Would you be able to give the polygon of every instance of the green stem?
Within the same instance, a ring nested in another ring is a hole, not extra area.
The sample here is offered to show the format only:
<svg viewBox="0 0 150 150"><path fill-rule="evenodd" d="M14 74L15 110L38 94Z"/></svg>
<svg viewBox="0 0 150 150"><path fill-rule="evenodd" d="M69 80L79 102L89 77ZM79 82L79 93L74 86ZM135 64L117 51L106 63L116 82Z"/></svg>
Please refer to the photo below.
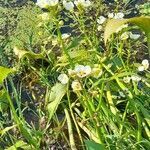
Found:
<svg viewBox="0 0 150 150"><path fill-rule="evenodd" d="M64 111L66 116L68 129L69 134L69 138L71 149L72 150L77 150L77 148L76 148L74 139L72 126L71 119L68 111L65 107Z"/></svg>
<svg viewBox="0 0 150 150"><path fill-rule="evenodd" d="M79 134L79 139L80 139L82 146L84 144L83 141L81 133L77 123L73 112L72 109L71 103L69 89L69 85L68 88L67 94L68 102L70 110L71 116L74 122L75 126L77 130L78 136Z"/></svg>
<svg viewBox="0 0 150 150"><path fill-rule="evenodd" d="M89 102L91 101L88 96L88 95L85 94L85 100L84 98L85 106L87 106L90 117L91 118L93 118L95 112L92 111L95 109L93 105L92 107L92 103ZM103 144L102 134L101 130L97 125L97 120L95 119L93 119L93 123L95 127L97 135L98 135L99 140L100 144Z"/></svg>
<svg viewBox="0 0 150 150"><path fill-rule="evenodd" d="M67 56L68 60L70 63L73 68L74 66L72 60L66 48L65 47L64 41L63 41L61 32L60 31L59 25L57 22L57 31L58 39L62 48L63 53Z"/></svg>
<svg viewBox="0 0 150 150"><path fill-rule="evenodd" d="M137 137L137 141L140 142L141 138L141 132L142 130L141 125L142 127L141 122L141 118L136 108L135 112L137 119L138 126Z"/></svg>
<svg viewBox="0 0 150 150"><path fill-rule="evenodd" d="M148 49L149 59L150 57L150 31L147 35L147 37Z"/></svg>
<svg viewBox="0 0 150 150"><path fill-rule="evenodd" d="M125 120L127 112L127 108L128 108L130 102L128 101L126 105L125 111L123 115L122 122L122 124L120 126L120 132L119 130L120 136L122 134L123 130L123 124Z"/></svg>

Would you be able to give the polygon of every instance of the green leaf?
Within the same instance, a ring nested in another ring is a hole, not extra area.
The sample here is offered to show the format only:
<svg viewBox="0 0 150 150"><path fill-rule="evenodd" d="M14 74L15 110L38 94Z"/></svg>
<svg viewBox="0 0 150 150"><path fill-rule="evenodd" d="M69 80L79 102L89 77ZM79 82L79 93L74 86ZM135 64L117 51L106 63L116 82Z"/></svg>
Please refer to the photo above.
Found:
<svg viewBox="0 0 150 150"><path fill-rule="evenodd" d="M71 43L67 48L67 50L69 50L78 46L80 43L82 39L82 37L78 38L79 37L75 37L72 41Z"/></svg>
<svg viewBox="0 0 150 150"><path fill-rule="evenodd" d="M106 46L107 41L110 37L112 34L116 32L118 28L127 23L127 19L120 20L118 19L112 19L108 20L108 21L106 25L104 33L104 41Z"/></svg>
<svg viewBox="0 0 150 150"><path fill-rule="evenodd" d="M0 112L1 112L5 111L8 107L9 106L7 98L7 94L6 91L2 89L0 92Z"/></svg>
<svg viewBox="0 0 150 150"><path fill-rule="evenodd" d="M7 127L2 130L0 130L0 133L1 137L5 134L7 134L5 133L12 129L16 127L18 125L12 125L14 126Z"/></svg>
<svg viewBox="0 0 150 150"><path fill-rule="evenodd" d="M50 99L49 100L50 102L47 107L49 114L49 121L50 121L57 109L58 105L59 105L61 100L65 94L66 92L66 85L65 85L58 83L53 87L52 87L50 95Z"/></svg>
<svg viewBox="0 0 150 150"><path fill-rule="evenodd" d="M15 70L12 68L8 68L0 66L0 84L2 84L4 79L11 73L13 73Z"/></svg>
<svg viewBox="0 0 150 150"><path fill-rule="evenodd" d="M18 56L19 59L24 59L22 58L26 57L30 59L45 59L46 60L43 55L42 53L38 54L36 54L32 52L20 49L18 47L14 47L14 52L16 56Z"/></svg>
<svg viewBox="0 0 150 150"><path fill-rule="evenodd" d="M148 39L149 51L150 54L150 26L149 28L150 22L150 17L146 16L144 17L137 17L126 19L114 19L108 20L107 24L106 25L104 35L104 41L106 46L107 41L110 37L112 34L116 32L118 28L127 23L130 23L136 25L140 27L140 29L144 31Z"/></svg>
<svg viewBox="0 0 150 150"><path fill-rule="evenodd" d="M85 140L85 143L87 150L104 150L104 146L103 145L90 140Z"/></svg>
<svg viewBox="0 0 150 150"><path fill-rule="evenodd" d="M22 140L18 140L14 145L10 147L5 149L6 150L17 150L19 148L26 150L31 150L32 149L30 145L29 145L23 141Z"/></svg>

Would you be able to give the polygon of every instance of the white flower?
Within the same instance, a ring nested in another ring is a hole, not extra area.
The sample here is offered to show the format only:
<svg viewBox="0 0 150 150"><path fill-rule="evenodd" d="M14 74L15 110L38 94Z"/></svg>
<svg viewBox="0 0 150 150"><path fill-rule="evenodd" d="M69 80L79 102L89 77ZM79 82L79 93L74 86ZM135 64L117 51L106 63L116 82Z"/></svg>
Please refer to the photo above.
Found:
<svg viewBox="0 0 150 150"><path fill-rule="evenodd" d="M68 39L66 38L70 37L71 34L67 33L63 33L65 34L62 34L62 39Z"/></svg>
<svg viewBox="0 0 150 150"><path fill-rule="evenodd" d="M65 74L61 74L58 76L58 80L63 84L67 84L69 80L68 76Z"/></svg>
<svg viewBox="0 0 150 150"><path fill-rule="evenodd" d="M82 87L79 81L77 80L76 80L72 82L71 86L73 90L74 91L78 91L82 90Z"/></svg>
<svg viewBox="0 0 150 150"><path fill-rule="evenodd" d="M75 71L78 77L82 78L89 75L91 72L91 68L92 67L88 66L79 65L75 67Z"/></svg>
<svg viewBox="0 0 150 150"><path fill-rule="evenodd" d="M74 77L76 74L75 70L69 69L68 68L68 73L70 77Z"/></svg>
<svg viewBox="0 0 150 150"><path fill-rule="evenodd" d="M133 34L131 31L129 34L131 39L137 40L140 36L140 34Z"/></svg>
<svg viewBox="0 0 150 150"><path fill-rule="evenodd" d="M114 13L109 13L108 16L108 18L113 18L114 17Z"/></svg>
<svg viewBox="0 0 150 150"><path fill-rule="evenodd" d="M138 72L139 70L140 72L145 70L144 66L139 66L138 68Z"/></svg>
<svg viewBox="0 0 150 150"><path fill-rule="evenodd" d="M139 77L134 75L132 76L131 77L132 81L136 81L138 82L142 79Z"/></svg>
<svg viewBox="0 0 150 150"><path fill-rule="evenodd" d="M103 30L102 29L102 26L100 24L97 29L99 31Z"/></svg>
<svg viewBox="0 0 150 150"><path fill-rule="evenodd" d="M120 36L121 40L125 40L129 38L128 32L124 32L121 36L121 38Z"/></svg>
<svg viewBox="0 0 150 150"><path fill-rule="evenodd" d="M128 27L128 24L123 24L125 25L121 25L116 31L116 33L117 33L123 29Z"/></svg>
<svg viewBox="0 0 150 150"><path fill-rule="evenodd" d="M74 3L77 7L81 6L85 7L89 7L91 4L90 0L75 0Z"/></svg>
<svg viewBox="0 0 150 150"><path fill-rule="evenodd" d="M93 77L98 78L102 75L103 71L102 73L102 69L98 68L94 68L93 67L92 72Z"/></svg>
<svg viewBox="0 0 150 150"><path fill-rule="evenodd" d="M63 3L64 8L69 11L72 11L74 7L74 6L73 2L67 2L64 0Z"/></svg>
<svg viewBox="0 0 150 150"><path fill-rule="evenodd" d="M123 80L125 83L129 83L131 79L130 77L124 77Z"/></svg>
<svg viewBox="0 0 150 150"><path fill-rule="evenodd" d="M120 12L118 13L116 13L114 17L114 19L122 19L124 16L124 14Z"/></svg>
<svg viewBox="0 0 150 150"><path fill-rule="evenodd" d="M59 0L49 0L50 2L50 6L54 6L58 4Z"/></svg>
<svg viewBox="0 0 150 150"><path fill-rule="evenodd" d="M126 97L124 93L121 91L119 91L119 95L124 98L125 97Z"/></svg>
<svg viewBox="0 0 150 150"><path fill-rule="evenodd" d="M58 4L58 0L37 0L36 5L37 5L42 8L46 8L50 6L54 6Z"/></svg>
<svg viewBox="0 0 150 150"><path fill-rule="evenodd" d="M145 70L147 70L149 67L149 61L146 59L145 58L142 62L142 66L143 65Z"/></svg>
<svg viewBox="0 0 150 150"><path fill-rule="evenodd" d="M49 14L45 12L45 13L40 14L39 17L41 17L42 20L45 21L49 20Z"/></svg>
<svg viewBox="0 0 150 150"><path fill-rule="evenodd" d="M98 25L99 24L103 24L106 20L107 19L103 16L100 16L97 20Z"/></svg>

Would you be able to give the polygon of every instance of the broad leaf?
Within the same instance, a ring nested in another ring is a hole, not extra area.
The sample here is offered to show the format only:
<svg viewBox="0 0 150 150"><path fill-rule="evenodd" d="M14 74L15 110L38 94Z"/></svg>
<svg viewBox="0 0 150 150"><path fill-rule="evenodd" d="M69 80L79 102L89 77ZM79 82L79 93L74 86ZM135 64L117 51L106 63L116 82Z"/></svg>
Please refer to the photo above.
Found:
<svg viewBox="0 0 150 150"><path fill-rule="evenodd" d="M87 140L85 140L85 143L87 150L104 150L104 146L101 144L97 143L93 141Z"/></svg>
<svg viewBox="0 0 150 150"><path fill-rule="evenodd" d="M30 148L32 147L23 141L22 140L18 140L14 145L10 147L5 149L6 150L14 150L19 149L30 150L34 148Z"/></svg>
<svg viewBox="0 0 150 150"><path fill-rule="evenodd" d="M108 21L105 28L104 36L105 46L107 42L107 41L110 37L112 34L116 32L118 28L127 23L130 23L138 26L144 31L148 38L148 40L149 40L150 36L149 38L150 34L150 17L146 16L148 17L144 16L146 17L136 17L128 19L114 19L108 20ZM149 43L150 41L148 41Z"/></svg>
<svg viewBox="0 0 150 150"><path fill-rule="evenodd" d="M4 112L3 111L7 110L7 109L9 105L7 98L7 92L6 91L2 89L0 92L0 112ZM1 131L0 130L0 132L1 132Z"/></svg>
<svg viewBox="0 0 150 150"><path fill-rule="evenodd" d="M51 89L50 98L49 100L50 102L47 107L49 114L49 121L50 121L57 109L58 105L59 105L61 100L65 94L66 92L66 85L65 85L58 83Z"/></svg>
<svg viewBox="0 0 150 150"><path fill-rule="evenodd" d="M0 84L2 84L4 79L9 75L9 74L14 72L14 69L12 68L8 68L0 66Z"/></svg>
<svg viewBox="0 0 150 150"><path fill-rule="evenodd" d="M4 128L3 130L0 130L0 133L1 137L5 134L10 130L16 127L18 125L12 125L12 126Z"/></svg>
<svg viewBox="0 0 150 150"><path fill-rule="evenodd" d="M16 56L20 59L24 59L22 58L26 57L30 59L45 59L42 53L40 54L36 54L32 52L20 49L18 47L14 47L14 52Z"/></svg>
<svg viewBox="0 0 150 150"><path fill-rule="evenodd" d="M148 17L136 17L128 19L124 19L118 20L120 19L114 19L108 20L107 24L106 25L104 35L104 41L106 46L107 41L110 37L112 34L116 32L118 28L127 23L129 23L139 26L141 29L142 30L144 31L147 37L148 46L149 50L149 57L150 55L150 26L149 28L150 24L150 17L146 16Z"/></svg>

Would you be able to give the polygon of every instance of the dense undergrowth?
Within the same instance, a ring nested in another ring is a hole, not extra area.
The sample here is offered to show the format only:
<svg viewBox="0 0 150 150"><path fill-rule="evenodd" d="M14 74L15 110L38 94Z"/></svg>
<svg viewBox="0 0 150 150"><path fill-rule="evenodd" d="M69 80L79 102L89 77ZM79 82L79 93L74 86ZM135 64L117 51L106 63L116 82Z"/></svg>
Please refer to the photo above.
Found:
<svg viewBox="0 0 150 150"><path fill-rule="evenodd" d="M28 150L32 149L39 150L69 149L76 150L82 150L86 149L91 150L148 150L150 146L150 117L149 113L150 101L150 73L149 69L150 47L150 5L147 1L125 0L118 1L96 0L74 0L76 1L39 0L35 3L31 1L13 1L5 0L0 3L0 149L11 150L21 149Z"/></svg>

